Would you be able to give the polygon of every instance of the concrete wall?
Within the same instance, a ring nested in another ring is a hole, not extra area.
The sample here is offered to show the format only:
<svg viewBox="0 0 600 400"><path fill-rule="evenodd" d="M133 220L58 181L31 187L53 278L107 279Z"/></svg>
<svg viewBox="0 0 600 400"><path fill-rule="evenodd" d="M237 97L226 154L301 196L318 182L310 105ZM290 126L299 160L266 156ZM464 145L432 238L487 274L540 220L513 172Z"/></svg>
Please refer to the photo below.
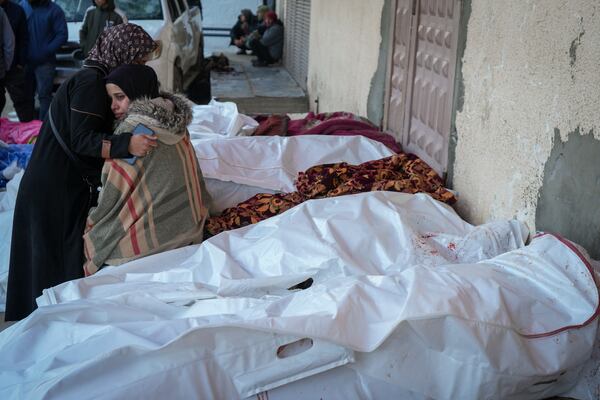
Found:
<svg viewBox="0 0 600 400"><path fill-rule="evenodd" d="M454 188L460 192L459 212L471 222L480 223L493 219L517 217L535 229L538 199L543 198L545 202L559 201L559 194L563 192L565 178L544 176L549 173L567 176L573 201L563 199L563 212L558 207L550 214L546 211L538 213L544 229L563 231L572 239L590 247L594 242L585 238L600 235L600 221L582 226L581 222L591 218L600 218L597 212L600 194L600 146L586 146L595 149L587 152L572 150L561 152L561 146L571 149L581 148L581 135L587 135L592 144L600 141L600 3L596 0L468 0L471 6L462 68L464 103L456 116L457 142L452 180ZM550 159L553 148L559 149L557 155ZM567 146L562 142L577 141L575 145ZM560 155L565 159L557 164ZM599 255L600 249L591 249ZM586 166L591 172L584 174Z"/></svg>
<svg viewBox="0 0 600 400"><path fill-rule="evenodd" d="M382 19L388 20L389 15L383 15L384 0L365 1L361 0L312 0L311 5L311 24L308 81L307 86L311 109L315 110L316 106L314 100L319 98L318 112L335 111L347 111L368 117L369 99L375 81L375 90L380 90L384 80L381 75L386 73L379 68L382 39ZM383 94L378 102L383 110ZM372 121L378 124L381 121Z"/></svg>
<svg viewBox="0 0 600 400"><path fill-rule="evenodd" d="M203 24L205 27L220 28L231 28L236 22L241 9L247 8L251 10L255 13L257 6L263 4L262 0L202 0L203 12Z"/></svg>

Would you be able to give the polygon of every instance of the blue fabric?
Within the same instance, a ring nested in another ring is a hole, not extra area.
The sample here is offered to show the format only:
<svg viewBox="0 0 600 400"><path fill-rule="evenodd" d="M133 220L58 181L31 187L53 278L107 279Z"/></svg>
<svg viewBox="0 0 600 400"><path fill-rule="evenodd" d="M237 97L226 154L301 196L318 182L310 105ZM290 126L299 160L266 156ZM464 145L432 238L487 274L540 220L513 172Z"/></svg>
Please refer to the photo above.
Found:
<svg viewBox="0 0 600 400"><path fill-rule="evenodd" d="M27 58L27 63L31 65L38 65L56 61L56 53L60 46L67 42L68 36L67 25L64 12L59 6L52 2L44 2L40 5L35 6L31 6L27 0L21 0L20 6L24 9L27 20L29 38Z"/></svg>
<svg viewBox="0 0 600 400"><path fill-rule="evenodd" d="M8 181L1 172L16 160L19 168L25 169L31 156L34 144L12 144L7 146L1 145L0 148L0 188L5 188Z"/></svg>

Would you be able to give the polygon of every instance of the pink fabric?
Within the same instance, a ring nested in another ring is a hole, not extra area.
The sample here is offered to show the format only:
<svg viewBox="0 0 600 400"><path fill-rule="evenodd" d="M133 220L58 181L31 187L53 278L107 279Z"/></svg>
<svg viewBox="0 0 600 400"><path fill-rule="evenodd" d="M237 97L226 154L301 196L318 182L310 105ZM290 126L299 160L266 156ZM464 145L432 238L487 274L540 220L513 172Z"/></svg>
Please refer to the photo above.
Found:
<svg viewBox="0 0 600 400"><path fill-rule="evenodd" d="M29 122L15 122L11 121L6 118L0 118L0 140L1 140L9 144L30 144L34 143L38 135L42 125L42 121L38 120L34 120Z"/></svg>
<svg viewBox="0 0 600 400"><path fill-rule="evenodd" d="M310 111L304 119L294 120L290 121L288 125L288 136L307 135L338 135L343 136L360 135L377 141L385 145L396 153L400 153L402 149L392 136L379 130L379 128L366 119L347 112L340 112L315 114Z"/></svg>

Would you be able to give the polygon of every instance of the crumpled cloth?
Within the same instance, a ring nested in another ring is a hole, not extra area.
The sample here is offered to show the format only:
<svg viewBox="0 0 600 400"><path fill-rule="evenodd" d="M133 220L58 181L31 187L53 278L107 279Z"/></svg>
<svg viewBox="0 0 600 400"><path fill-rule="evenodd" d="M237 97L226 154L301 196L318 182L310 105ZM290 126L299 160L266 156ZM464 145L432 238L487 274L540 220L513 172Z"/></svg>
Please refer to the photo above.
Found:
<svg viewBox="0 0 600 400"><path fill-rule="evenodd" d="M338 112L313 114L313 112L309 112L305 118L291 121L288 123L287 136L308 135L338 135L342 136L357 135L361 135L384 144L394 152L399 153L402 151L401 145L396 142L395 138L391 135L382 131L367 119L348 112Z"/></svg>
<svg viewBox="0 0 600 400"><path fill-rule="evenodd" d="M34 120L29 122L13 122L6 118L0 118L0 140L1 140L9 144L30 144L35 143L36 140L42 125L42 121L38 120Z"/></svg>
<svg viewBox="0 0 600 400"><path fill-rule="evenodd" d="M225 209L221 215L209 218L205 226L205 237L213 236L221 232L249 225L282 213L306 200L324 198L373 191L391 191L407 193L426 193L438 201L453 204L457 200L454 194L443 186L443 180L423 161L415 155L402 153L378 160L369 161L358 165L351 165L343 162L341 163L318 165L298 174L295 184L297 191L289 193L266 194L260 193L233 207Z"/></svg>
<svg viewBox="0 0 600 400"><path fill-rule="evenodd" d="M26 168L33 150L33 144L8 144L10 145L0 144L0 188L6 187L8 181L13 178L13 176L21 170Z"/></svg>

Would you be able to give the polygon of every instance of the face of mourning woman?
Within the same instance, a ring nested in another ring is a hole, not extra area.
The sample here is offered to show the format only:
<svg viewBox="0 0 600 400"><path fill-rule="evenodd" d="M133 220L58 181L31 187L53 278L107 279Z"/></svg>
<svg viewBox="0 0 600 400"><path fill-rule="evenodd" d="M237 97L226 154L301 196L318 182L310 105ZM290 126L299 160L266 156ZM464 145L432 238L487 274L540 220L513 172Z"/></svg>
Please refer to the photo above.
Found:
<svg viewBox="0 0 600 400"><path fill-rule="evenodd" d="M120 120L124 118L126 114L129 107L130 101L129 97L126 95L120 87L111 83L106 84L106 89L108 94L111 99L111 109L114 114L116 119Z"/></svg>

